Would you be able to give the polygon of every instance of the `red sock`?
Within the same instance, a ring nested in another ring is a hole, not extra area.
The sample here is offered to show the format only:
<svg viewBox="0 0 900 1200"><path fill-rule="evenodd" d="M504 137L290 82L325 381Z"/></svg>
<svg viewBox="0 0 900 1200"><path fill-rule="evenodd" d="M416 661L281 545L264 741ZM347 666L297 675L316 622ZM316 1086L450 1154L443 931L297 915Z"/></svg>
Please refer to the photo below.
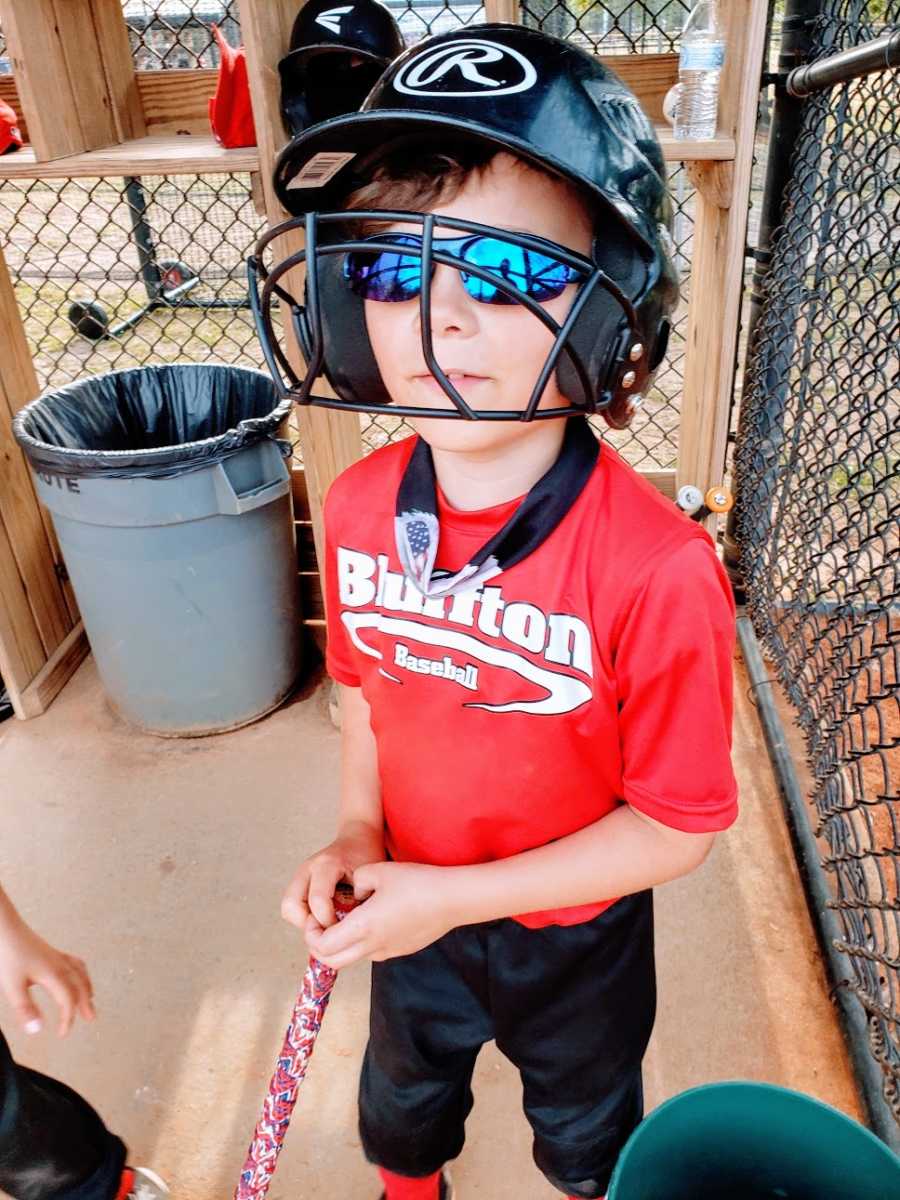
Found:
<svg viewBox="0 0 900 1200"><path fill-rule="evenodd" d="M119 1190L116 1196L116 1200L127 1200L128 1195L132 1192L134 1184L134 1173L130 1168L126 1168L123 1172L120 1183Z"/></svg>
<svg viewBox="0 0 900 1200"><path fill-rule="evenodd" d="M386 1200L439 1200L440 1170L425 1178L413 1178L392 1173L379 1166L378 1171L384 1185Z"/></svg>

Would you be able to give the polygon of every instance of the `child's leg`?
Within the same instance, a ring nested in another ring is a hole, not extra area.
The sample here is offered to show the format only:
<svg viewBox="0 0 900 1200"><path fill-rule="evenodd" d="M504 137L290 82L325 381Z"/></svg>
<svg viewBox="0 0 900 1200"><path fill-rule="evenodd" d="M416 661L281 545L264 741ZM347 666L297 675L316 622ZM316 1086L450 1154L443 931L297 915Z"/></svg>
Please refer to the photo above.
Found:
<svg viewBox="0 0 900 1200"><path fill-rule="evenodd" d="M360 1133L364 1152L369 1161L397 1176L426 1181L425 1188L443 1165L460 1154L464 1141L464 1123L472 1105L471 1076L480 1046L494 1035L481 978L486 980L484 940L477 926L454 931L418 953L373 964L370 1033L360 1081Z"/></svg>
<svg viewBox="0 0 900 1200"><path fill-rule="evenodd" d="M116 1200L125 1159L125 1148L121 1141L106 1130L98 1115L80 1096L65 1085L16 1064L0 1032L0 1190L19 1200Z"/></svg>
<svg viewBox="0 0 900 1200"><path fill-rule="evenodd" d="M568 1197L585 1200L605 1195L616 1159L643 1114L641 1063L654 1024L656 995L653 953L652 894L646 892L625 898L594 920L581 925L530 930L510 920L497 929L491 951L491 969L496 999L494 1010L497 1047L519 1067L523 1083L525 1112L534 1132L534 1160L550 1182Z"/></svg>

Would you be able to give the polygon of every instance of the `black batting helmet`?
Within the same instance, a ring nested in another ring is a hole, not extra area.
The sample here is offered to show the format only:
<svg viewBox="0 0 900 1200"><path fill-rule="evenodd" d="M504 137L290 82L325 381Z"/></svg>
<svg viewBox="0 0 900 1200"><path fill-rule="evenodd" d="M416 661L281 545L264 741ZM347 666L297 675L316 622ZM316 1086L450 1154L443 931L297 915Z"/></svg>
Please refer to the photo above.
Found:
<svg viewBox="0 0 900 1200"><path fill-rule="evenodd" d="M402 52L404 44L397 24L387 8L375 0L356 0L352 3L341 3L334 0L311 0L300 11L293 25L289 52L279 63L282 114L293 136L319 121L357 110L392 59Z"/></svg>
<svg viewBox="0 0 900 1200"><path fill-rule="evenodd" d="M492 284L531 311L557 334L532 396L521 411L502 415L508 420L600 411L614 427L625 427L663 357L679 286L671 254L671 208L661 147L636 98L613 72L578 47L521 26L490 24L428 38L392 62L358 113L334 118L309 129L286 146L276 165L274 186L293 219L263 236L250 263L251 291L259 331L268 363L283 392L292 392L299 402L374 412L390 403L367 339L362 300L348 288L341 263L366 243L346 236L348 216L341 204L391 150L405 144L475 143L509 153L575 185L595 212L595 239L590 259L558 246L556 258L578 270L581 279L569 316L561 327L535 302L498 277ZM276 296L288 302L310 368L302 378L293 372L275 334L270 309ZM431 246L434 217L377 211L350 214L354 219L421 222L423 233L419 254L433 262L461 265ZM454 410L415 410L415 416L499 417L470 409L434 360L425 344L427 364L454 404ZM291 226L306 228L306 249L268 268L265 264L266 246ZM439 226L471 233L485 232L533 249L535 239L441 216ZM552 369L570 407L537 411L542 390ZM305 304L299 303L282 282L289 269L303 261L308 265ZM311 383L320 372L330 380L338 399L313 396ZM421 294L423 317L429 310L427 280Z"/></svg>

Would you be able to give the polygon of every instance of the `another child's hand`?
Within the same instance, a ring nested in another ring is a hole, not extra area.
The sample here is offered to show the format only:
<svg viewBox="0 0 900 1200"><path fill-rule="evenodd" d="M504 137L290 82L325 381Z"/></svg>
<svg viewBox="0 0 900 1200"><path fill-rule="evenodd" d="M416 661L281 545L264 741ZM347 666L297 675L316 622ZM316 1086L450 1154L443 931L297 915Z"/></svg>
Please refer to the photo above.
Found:
<svg viewBox="0 0 900 1200"><path fill-rule="evenodd" d="M58 1035L63 1038L70 1031L77 1012L85 1020L92 1021L95 1016L92 985L86 965L80 959L62 952L49 945L17 916L0 921L0 989L15 1011L26 1033L38 1033L42 1026L42 1013L30 995L30 987L41 986L55 999L60 1013Z"/></svg>
<svg viewBox="0 0 900 1200"><path fill-rule="evenodd" d="M339 837L303 863L295 874L284 894L281 906L282 917L303 932L305 936L318 934L336 922L333 899L336 886L343 879L353 882L358 869L367 864L381 862L384 858L383 837L370 826L358 822L343 829Z"/></svg>
<svg viewBox="0 0 900 1200"><path fill-rule="evenodd" d="M337 970L361 959L379 961L412 953L432 943L459 924L448 886L448 872L446 868L410 863L382 862L361 867L354 872L354 883L357 899L365 899L335 927L307 933L307 944L316 958Z"/></svg>

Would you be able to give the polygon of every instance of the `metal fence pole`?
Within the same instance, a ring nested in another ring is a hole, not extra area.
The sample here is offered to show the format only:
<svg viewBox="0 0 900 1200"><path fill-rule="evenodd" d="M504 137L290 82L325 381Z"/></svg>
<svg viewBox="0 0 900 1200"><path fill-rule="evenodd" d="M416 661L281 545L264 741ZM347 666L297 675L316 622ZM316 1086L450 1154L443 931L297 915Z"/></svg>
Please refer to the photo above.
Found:
<svg viewBox="0 0 900 1200"><path fill-rule="evenodd" d="M806 97L818 90L827 88L900 64L900 28L871 41L831 56L826 59L794 69L786 83L788 92L794 97Z"/></svg>

